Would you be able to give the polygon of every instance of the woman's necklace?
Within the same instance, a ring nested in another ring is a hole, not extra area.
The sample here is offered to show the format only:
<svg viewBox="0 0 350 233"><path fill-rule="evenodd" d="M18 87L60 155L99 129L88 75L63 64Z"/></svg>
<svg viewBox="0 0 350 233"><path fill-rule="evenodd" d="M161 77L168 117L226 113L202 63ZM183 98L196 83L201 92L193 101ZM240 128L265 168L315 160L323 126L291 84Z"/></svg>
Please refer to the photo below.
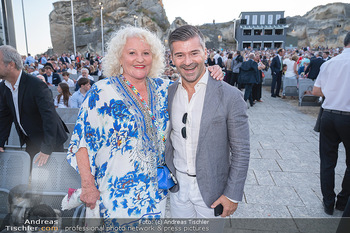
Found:
<svg viewBox="0 0 350 233"><path fill-rule="evenodd" d="M149 107L147 103L142 97L138 90L136 89L134 85L132 85L122 74L121 77L123 80L130 88L136 95L140 100L142 105L146 109L150 116L154 124L158 130L162 138L162 141L165 142L165 137L162 133L161 135L161 129L154 115Z"/></svg>

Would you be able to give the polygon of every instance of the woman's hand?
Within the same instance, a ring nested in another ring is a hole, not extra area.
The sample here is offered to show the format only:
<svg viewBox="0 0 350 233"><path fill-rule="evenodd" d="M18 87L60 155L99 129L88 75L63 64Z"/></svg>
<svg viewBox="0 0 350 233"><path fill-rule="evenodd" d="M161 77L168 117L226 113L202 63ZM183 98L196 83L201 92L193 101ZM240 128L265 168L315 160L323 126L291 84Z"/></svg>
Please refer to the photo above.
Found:
<svg viewBox="0 0 350 233"><path fill-rule="evenodd" d="M95 185L87 187L82 187L82 191L80 196L80 200L86 204L86 206L90 208L90 209L94 209L96 205L96 201L100 199L100 193L97 189Z"/></svg>
<svg viewBox="0 0 350 233"><path fill-rule="evenodd" d="M224 73L222 71L221 67L217 65L213 65L215 66L209 66L208 68L208 72L209 70L210 74L214 79L222 81L224 78Z"/></svg>
<svg viewBox="0 0 350 233"><path fill-rule="evenodd" d="M88 208L94 209L96 204L96 201L100 199L100 193L97 189L95 185L95 180L92 174L91 175L88 153L87 149L85 147L81 147L76 154L77 162L81 178L82 190L82 192L80 196L80 200L85 203Z"/></svg>

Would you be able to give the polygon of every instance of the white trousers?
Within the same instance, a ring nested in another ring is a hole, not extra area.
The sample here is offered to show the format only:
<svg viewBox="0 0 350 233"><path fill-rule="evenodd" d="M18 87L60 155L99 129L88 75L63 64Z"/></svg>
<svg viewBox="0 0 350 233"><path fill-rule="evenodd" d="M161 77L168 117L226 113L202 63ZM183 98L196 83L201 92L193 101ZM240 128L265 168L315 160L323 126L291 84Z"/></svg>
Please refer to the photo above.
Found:
<svg viewBox="0 0 350 233"><path fill-rule="evenodd" d="M179 191L176 193L170 193L170 207L172 218L183 218L187 219L190 218L195 219L199 218L206 219L211 218L207 225L199 225L199 227L207 227L205 232L210 233L218 233L223 232L225 223L224 219L219 216L215 217L214 213L214 209L208 207L203 200L202 196L199 189L196 177L191 177L186 174L181 173L177 172L177 178L179 185Z"/></svg>
<svg viewBox="0 0 350 233"><path fill-rule="evenodd" d="M175 193L170 193L170 204L171 214L173 218L215 218L214 213L214 209L208 207L203 200L198 186L196 177L191 177L185 174L178 172L176 173L179 185L179 191Z"/></svg>

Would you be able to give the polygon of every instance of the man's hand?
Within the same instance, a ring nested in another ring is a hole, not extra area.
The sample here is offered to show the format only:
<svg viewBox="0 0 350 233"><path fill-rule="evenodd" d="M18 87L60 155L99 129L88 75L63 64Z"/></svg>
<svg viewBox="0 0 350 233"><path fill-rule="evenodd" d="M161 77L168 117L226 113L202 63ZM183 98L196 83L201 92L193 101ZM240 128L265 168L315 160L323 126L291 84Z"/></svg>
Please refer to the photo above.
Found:
<svg viewBox="0 0 350 233"><path fill-rule="evenodd" d="M313 95L318 96L322 96L323 97L324 96L320 87L318 87L314 86L312 92Z"/></svg>
<svg viewBox="0 0 350 233"><path fill-rule="evenodd" d="M47 163L47 161L49 157L49 155L42 152L40 152L38 156L34 162L34 163L38 162L38 166L42 166Z"/></svg>
<svg viewBox="0 0 350 233"><path fill-rule="evenodd" d="M224 73L222 71L221 67L217 65L213 65L215 66L210 66L208 67L208 71L209 71L211 75L214 79L222 81L224 78Z"/></svg>
<svg viewBox="0 0 350 233"><path fill-rule="evenodd" d="M215 201L211 206L211 208L214 208L221 203L223 207L223 213L219 216L223 217L226 217L232 215L236 210L238 206L238 203L231 202L226 196L222 195L221 194L220 198Z"/></svg>
<svg viewBox="0 0 350 233"><path fill-rule="evenodd" d="M100 199L100 193L97 189L95 185L92 185L92 186L84 188L85 187L82 187L82 191L80 196L80 200L86 204L86 206L90 208L90 209L94 209L96 205L96 201Z"/></svg>
<svg viewBox="0 0 350 233"><path fill-rule="evenodd" d="M4 152L4 148L2 147L0 147L0 152Z"/></svg>

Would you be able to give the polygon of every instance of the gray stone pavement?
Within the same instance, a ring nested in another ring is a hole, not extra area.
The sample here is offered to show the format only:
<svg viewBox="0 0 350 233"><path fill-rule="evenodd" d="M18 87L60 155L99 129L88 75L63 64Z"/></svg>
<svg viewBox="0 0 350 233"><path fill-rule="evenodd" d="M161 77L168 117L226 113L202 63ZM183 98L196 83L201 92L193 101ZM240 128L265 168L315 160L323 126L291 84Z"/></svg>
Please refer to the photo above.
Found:
<svg viewBox="0 0 350 233"><path fill-rule="evenodd" d="M258 102L252 107L248 109L250 127L251 157L245 188L243 200L233 217L236 218L309 218L330 217L323 212L322 199L319 177L320 177L319 166L320 166L318 145L319 141L319 133L316 133L313 128L317 119L299 111L298 108L279 98L274 98L270 97L270 93L263 88L263 102ZM336 170L335 191L339 192L341 188L341 182L346 168L345 163L345 149L341 143L339 153L338 163ZM341 217L342 212L335 210L334 217Z"/></svg>

